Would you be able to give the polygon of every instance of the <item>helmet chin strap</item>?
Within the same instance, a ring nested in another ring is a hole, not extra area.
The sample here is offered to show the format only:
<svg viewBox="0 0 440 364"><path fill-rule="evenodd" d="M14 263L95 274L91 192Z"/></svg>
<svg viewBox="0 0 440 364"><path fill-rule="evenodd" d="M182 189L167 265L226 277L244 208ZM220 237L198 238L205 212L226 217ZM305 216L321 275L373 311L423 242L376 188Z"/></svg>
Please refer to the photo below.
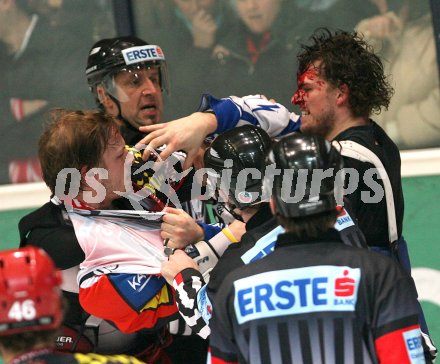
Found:
<svg viewBox="0 0 440 364"><path fill-rule="evenodd" d="M123 118L122 114L120 102L112 95L106 91L108 97L117 105L118 111L118 115L115 117L125 122L128 122Z"/></svg>
<svg viewBox="0 0 440 364"><path fill-rule="evenodd" d="M234 205L230 206L233 208L228 208L228 207L225 203L224 209L231 214L235 219L239 221L244 222L242 216L233 211L236 207Z"/></svg>
<svg viewBox="0 0 440 364"><path fill-rule="evenodd" d="M116 104L118 111L118 115L117 113L116 118L121 120L125 122L127 122L122 116L122 112L120 103L117 98L116 98L108 91L108 87L110 87L105 83L103 83L102 86L104 90L105 94L104 96L109 98ZM104 105L104 100L101 100L102 96L99 95L98 91L96 91L97 97L97 101L99 101L99 107L102 111L106 112L106 109Z"/></svg>

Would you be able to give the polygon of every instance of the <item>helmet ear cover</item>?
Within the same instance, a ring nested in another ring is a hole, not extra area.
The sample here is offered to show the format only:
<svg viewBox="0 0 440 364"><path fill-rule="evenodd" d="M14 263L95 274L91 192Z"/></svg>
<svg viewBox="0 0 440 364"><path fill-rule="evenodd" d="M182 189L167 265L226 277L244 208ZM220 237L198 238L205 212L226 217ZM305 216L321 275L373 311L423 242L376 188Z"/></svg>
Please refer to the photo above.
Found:
<svg viewBox="0 0 440 364"><path fill-rule="evenodd" d="M265 195L272 195L278 214L285 217L297 218L313 215L336 209L335 189L338 173L342 168L342 159L339 152L326 140L318 136L313 136L297 133L287 135L275 142L266 159L266 166L273 166L281 172L275 175L271 182L266 174L264 185ZM317 178L322 170L322 178Z"/></svg>
<svg viewBox="0 0 440 364"><path fill-rule="evenodd" d="M251 125L244 125L225 132L219 135L206 150L204 156L204 167L214 169L227 190L222 193L228 196L228 204L242 209L260 201L262 192L262 174L264 167L264 158L271 145L271 138L261 129ZM216 189L219 190L223 187L217 178Z"/></svg>
<svg viewBox="0 0 440 364"><path fill-rule="evenodd" d="M229 205L242 209L253 205L261 201L262 187L262 176L260 172L259 178L253 179L249 173L246 177L243 175L239 178L232 176L228 195L229 201Z"/></svg>
<svg viewBox="0 0 440 364"><path fill-rule="evenodd" d="M62 280L61 275L48 255L42 250L32 246L23 248L4 251L0 252L0 336L10 335L32 331L39 331L56 329L60 326L63 315L60 285Z"/></svg>

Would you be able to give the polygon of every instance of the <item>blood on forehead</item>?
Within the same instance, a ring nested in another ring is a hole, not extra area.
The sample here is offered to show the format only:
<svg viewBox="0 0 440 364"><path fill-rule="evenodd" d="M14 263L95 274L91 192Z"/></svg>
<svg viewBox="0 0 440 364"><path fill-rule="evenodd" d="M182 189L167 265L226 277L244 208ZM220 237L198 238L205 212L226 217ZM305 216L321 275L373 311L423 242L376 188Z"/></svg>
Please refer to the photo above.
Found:
<svg viewBox="0 0 440 364"><path fill-rule="evenodd" d="M302 87L304 83L306 78L311 79L309 80L314 80L318 78L318 71L315 67L307 69L304 73L303 73L297 77L297 87L300 88Z"/></svg>
<svg viewBox="0 0 440 364"><path fill-rule="evenodd" d="M315 66L310 66L304 73L300 74L297 78L297 90L292 97L291 102L293 104L302 107L304 106L305 99L308 94L308 90L304 89L305 80L307 79L312 82L315 82L318 86L320 88L324 86L325 82L319 79L319 68Z"/></svg>
<svg viewBox="0 0 440 364"><path fill-rule="evenodd" d="M293 105L297 105L302 108L304 105L305 100L304 100L307 95L307 93L303 88L304 83L306 78L313 80L318 77L317 76L317 72L315 68L309 68L303 73L297 77L297 90L292 97L291 102Z"/></svg>

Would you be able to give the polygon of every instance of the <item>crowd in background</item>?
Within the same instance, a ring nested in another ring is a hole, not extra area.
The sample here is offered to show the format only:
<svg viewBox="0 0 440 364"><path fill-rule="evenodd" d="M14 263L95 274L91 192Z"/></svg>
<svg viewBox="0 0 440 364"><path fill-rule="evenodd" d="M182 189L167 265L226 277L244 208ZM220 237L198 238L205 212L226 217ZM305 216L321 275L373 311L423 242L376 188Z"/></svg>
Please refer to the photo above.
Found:
<svg viewBox="0 0 440 364"><path fill-rule="evenodd" d="M440 139L440 128L437 118L440 106L440 94L436 51L429 0L406 3L400 0L373 0L365 1L329 0L323 1L289 0L211 0L195 1L173 0L133 1L133 13L137 35L151 44L160 44L167 60L172 81L170 93L164 100L166 105L163 121L171 120L194 111L198 108L201 94L208 93L221 97L228 95L244 95L258 92L275 99L286 106L290 104L292 78L297 65L296 55L299 42L303 41L319 26L350 30L354 28L362 32L383 59L386 72L392 79L396 94L388 111L377 118L401 149L429 147L437 147ZM85 57L91 45L97 39L115 36L115 29L111 2L102 0L88 1L12 0L2 0L0 11L0 63L3 71L0 80L0 103L2 112L0 130L2 150L0 162L0 184L41 181L41 173L36 156L36 144L46 112L55 106L73 109L93 107L84 77Z"/></svg>

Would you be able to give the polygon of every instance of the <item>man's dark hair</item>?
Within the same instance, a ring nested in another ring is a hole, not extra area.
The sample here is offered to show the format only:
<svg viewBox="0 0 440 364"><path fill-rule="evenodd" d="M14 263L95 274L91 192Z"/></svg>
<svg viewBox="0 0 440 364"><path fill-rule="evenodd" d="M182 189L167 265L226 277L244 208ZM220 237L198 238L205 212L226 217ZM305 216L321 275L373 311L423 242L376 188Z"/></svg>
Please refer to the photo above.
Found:
<svg viewBox="0 0 440 364"><path fill-rule="evenodd" d="M354 117L368 117L373 113L379 113L382 107L388 108L392 96L394 92L384 73L383 65L378 55L375 54L371 46L366 43L361 35L354 31L350 32L339 30L332 33L328 28L318 28L310 38L311 44L302 44L302 49L298 55L298 76L302 75L316 60L322 62L318 70L319 75L335 87L339 87L345 84L349 90L349 104Z"/></svg>
<svg viewBox="0 0 440 364"><path fill-rule="evenodd" d="M84 165L89 169L99 166L103 154L111 139L119 130L117 121L112 117L99 111L70 111L59 109L50 112L51 119L39 140L39 158L41 165L44 181L54 194L58 174L65 168L76 168L79 172ZM66 189L69 190L70 180L66 184Z"/></svg>
<svg viewBox="0 0 440 364"><path fill-rule="evenodd" d="M330 229L334 227L338 213L336 209L324 212L319 214L296 218L285 217L280 215L276 215L279 224L285 228L285 230L299 238L314 238L318 237Z"/></svg>

